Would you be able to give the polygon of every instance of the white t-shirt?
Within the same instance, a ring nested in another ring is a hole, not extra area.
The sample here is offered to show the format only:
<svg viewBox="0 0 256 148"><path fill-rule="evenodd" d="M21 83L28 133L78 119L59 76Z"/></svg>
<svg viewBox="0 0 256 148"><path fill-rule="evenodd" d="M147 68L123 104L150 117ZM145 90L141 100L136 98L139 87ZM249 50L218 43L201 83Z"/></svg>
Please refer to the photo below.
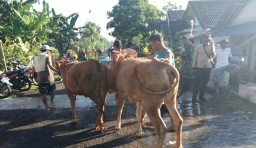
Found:
<svg viewBox="0 0 256 148"><path fill-rule="evenodd" d="M231 57L232 57L231 49L229 48L227 48L223 49L219 48L217 49L216 50L216 58L217 56L216 62L215 69L225 66L229 64L228 58Z"/></svg>

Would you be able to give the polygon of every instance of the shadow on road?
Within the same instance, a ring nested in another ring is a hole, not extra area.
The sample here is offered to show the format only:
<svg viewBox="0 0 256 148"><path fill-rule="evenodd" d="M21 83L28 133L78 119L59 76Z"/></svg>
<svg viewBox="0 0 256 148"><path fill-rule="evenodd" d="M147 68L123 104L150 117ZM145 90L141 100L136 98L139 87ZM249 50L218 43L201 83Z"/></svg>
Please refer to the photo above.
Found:
<svg viewBox="0 0 256 148"><path fill-rule="evenodd" d="M122 133L122 136L115 134L116 132L114 127L115 123L116 115L116 106L110 106L106 107L105 120L105 125L107 129L104 133L99 132L94 129L94 123L96 119L97 113L96 107L84 108L77 108L78 121L77 124L71 124L70 120L71 118L71 113L70 109L58 109L48 112L39 109L15 110L1 110L0 113L0 147L64 147L72 145L77 145L83 147L88 147L98 145L95 143L95 139L99 139L103 136L106 142L102 142L102 146L111 145L113 146L122 145L130 142L131 138L125 138L128 136L133 137L134 133L132 133L126 136L127 133ZM135 112L130 110L134 109L134 104L128 104L125 108L126 112L123 114L123 118L122 127L127 127L134 126L136 123L134 115ZM133 129L130 131L135 132Z"/></svg>

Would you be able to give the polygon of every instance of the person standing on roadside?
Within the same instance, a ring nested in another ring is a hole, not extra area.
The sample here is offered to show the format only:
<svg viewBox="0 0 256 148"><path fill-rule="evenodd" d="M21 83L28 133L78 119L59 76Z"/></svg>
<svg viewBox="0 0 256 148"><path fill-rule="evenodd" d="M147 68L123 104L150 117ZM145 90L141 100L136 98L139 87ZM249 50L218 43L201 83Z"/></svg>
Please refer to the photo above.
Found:
<svg viewBox="0 0 256 148"><path fill-rule="evenodd" d="M211 70L213 67L213 58L216 56L214 43L211 37L211 35L210 33L206 33L203 35L202 44L200 44L195 48L192 66L195 72L195 78L193 92L192 101L195 102L197 101L197 96L199 92L199 100L207 101L206 100L204 97L206 87L208 82L210 78Z"/></svg>
<svg viewBox="0 0 256 148"><path fill-rule="evenodd" d="M78 53L79 61L85 61L85 54L83 50L81 48Z"/></svg>
<svg viewBox="0 0 256 148"><path fill-rule="evenodd" d="M115 40L113 44L113 49L109 52L111 52L110 55L111 61L114 57L113 56L113 53L121 53L122 49L121 44L119 40Z"/></svg>
<svg viewBox="0 0 256 148"><path fill-rule="evenodd" d="M193 45L186 36L182 36L181 41L183 45L184 50L182 50L181 55L181 65L182 65L181 69L181 73L185 75L188 75L189 77L190 73L193 59L193 51L194 53Z"/></svg>
<svg viewBox="0 0 256 148"><path fill-rule="evenodd" d="M39 89L39 93L47 111L49 111L51 107L55 107L54 102L55 92L54 92L56 88L53 71L58 71L52 66L51 51L50 53L51 49L48 45L42 45L41 49L40 47L41 53L36 56L35 57L33 61L33 66L37 75L37 80ZM50 94L51 96L51 100L50 107L48 104L47 97L45 96Z"/></svg>
<svg viewBox="0 0 256 148"><path fill-rule="evenodd" d="M122 51L121 46L121 44L119 40L115 40L113 44L113 49L112 53L113 51L117 52L121 52Z"/></svg>

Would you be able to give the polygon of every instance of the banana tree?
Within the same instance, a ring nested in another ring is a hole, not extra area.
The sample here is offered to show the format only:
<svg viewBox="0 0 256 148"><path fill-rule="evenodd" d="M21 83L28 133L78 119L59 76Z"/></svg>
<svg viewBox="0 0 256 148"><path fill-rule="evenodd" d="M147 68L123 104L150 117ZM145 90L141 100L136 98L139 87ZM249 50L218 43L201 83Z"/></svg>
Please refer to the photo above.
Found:
<svg viewBox="0 0 256 148"><path fill-rule="evenodd" d="M5 11L4 12L5 16L8 18L5 23L1 24L0 31L1 35L0 35L3 39L3 41L5 37L7 37L12 40L14 41L12 42L23 44L21 43L29 42L31 47L29 48L33 50L33 47L46 41L48 33L47 34L48 29L44 27L48 23L50 19L49 16L49 12L45 12L45 11L39 13L33 8L33 4L37 2L37 0L29 0L25 2L21 1L13 1L9 3L7 2L2 5L6 7ZM47 7L46 3L43 7Z"/></svg>
<svg viewBox="0 0 256 148"><path fill-rule="evenodd" d="M55 11L53 10L52 9L53 18L52 16L51 20L48 25L51 29L51 31L49 35L49 42L54 45L58 50L59 48L60 53L64 53L69 48L73 41L77 38L77 34L75 31L74 27L78 17L80 16L76 13L74 13L66 17L60 14L61 15L56 15Z"/></svg>

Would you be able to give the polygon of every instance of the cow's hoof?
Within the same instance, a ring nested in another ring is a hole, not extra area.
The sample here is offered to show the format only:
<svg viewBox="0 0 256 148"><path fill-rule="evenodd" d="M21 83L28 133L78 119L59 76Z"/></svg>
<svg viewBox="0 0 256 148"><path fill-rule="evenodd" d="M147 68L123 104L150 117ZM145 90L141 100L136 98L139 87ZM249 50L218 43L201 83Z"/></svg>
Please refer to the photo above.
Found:
<svg viewBox="0 0 256 148"><path fill-rule="evenodd" d="M76 124L78 120L79 119L75 118L71 120L72 125L73 124Z"/></svg>
<svg viewBox="0 0 256 148"><path fill-rule="evenodd" d="M121 130L121 127L115 127L116 132L117 131Z"/></svg>
<svg viewBox="0 0 256 148"><path fill-rule="evenodd" d="M98 125L96 126L95 127L96 131L99 131L103 133L106 129L104 125L100 125L102 126Z"/></svg>
<svg viewBox="0 0 256 148"><path fill-rule="evenodd" d="M138 136L136 137L141 137L143 133L142 131L138 131L136 135Z"/></svg>

